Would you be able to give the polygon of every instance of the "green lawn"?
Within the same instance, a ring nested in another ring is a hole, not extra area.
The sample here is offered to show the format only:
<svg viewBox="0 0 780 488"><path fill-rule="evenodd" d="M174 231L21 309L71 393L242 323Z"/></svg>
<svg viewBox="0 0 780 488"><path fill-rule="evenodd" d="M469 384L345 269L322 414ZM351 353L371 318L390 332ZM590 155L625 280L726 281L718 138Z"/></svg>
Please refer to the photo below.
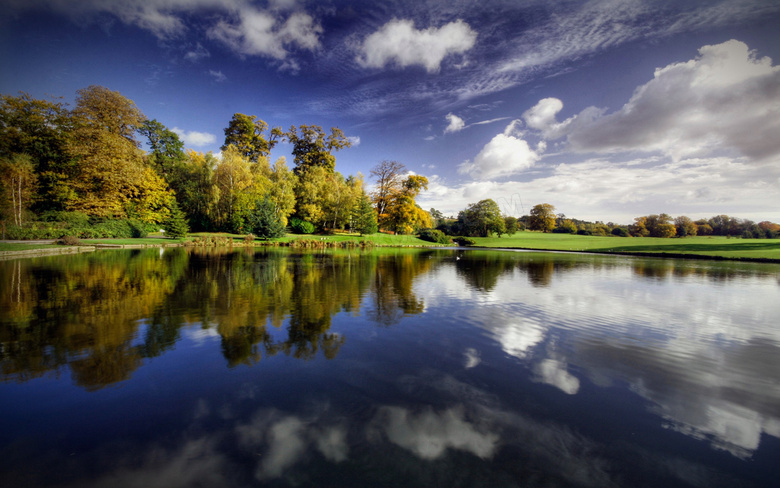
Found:
<svg viewBox="0 0 780 488"><path fill-rule="evenodd" d="M14 243L10 243L0 242L0 252L11 251L42 249L57 247L59 246L52 244L36 244Z"/></svg>
<svg viewBox="0 0 780 488"><path fill-rule="evenodd" d="M586 236L567 234L547 234L535 232L519 232L512 236L504 236L500 238L474 238L476 246L496 248L518 248L569 251L653 253L683 254L729 258L775 259L780 261L780 239L751 239L729 238L720 236L679 238L635 238Z"/></svg>
<svg viewBox="0 0 780 488"><path fill-rule="evenodd" d="M729 238L719 236L663 239L659 238L634 238L586 236L567 234L547 234L535 232L519 232L512 236L484 238L474 238L476 247L485 248L528 249L566 251L579 251L613 253L620 252L658 254L708 256L732 259L768 259L780 261L780 239L751 239ZM379 246L436 246L436 244L421 240L414 236L402 235L374 234L369 236L361 236L354 234L310 235L299 235L289 234L282 238L273 240L279 242L288 242L299 239L305 239L335 242L368 240ZM183 242L178 240L155 237L134 239L88 239L82 240L83 245L106 244L135 245L162 245ZM34 244L0 243L0 251L39 249L56 246ZM244 235L225 234L198 233L189 235L186 240L211 236L227 237L235 242L243 241Z"/></svg>

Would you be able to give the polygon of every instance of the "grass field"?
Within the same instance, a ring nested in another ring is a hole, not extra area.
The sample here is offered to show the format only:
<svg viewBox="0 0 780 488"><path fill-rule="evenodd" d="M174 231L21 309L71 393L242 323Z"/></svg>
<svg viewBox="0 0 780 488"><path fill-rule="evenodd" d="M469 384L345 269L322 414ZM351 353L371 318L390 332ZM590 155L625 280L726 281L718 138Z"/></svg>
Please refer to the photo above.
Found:
<svg viewBox="0 0 780 488"><path fill-rule="evenodd" d="M485 248L526 249L564 251L578 251L608 253L635 253L674 256L690 255L731 259L751 259L780 261L780 239L750 239L730 238L718 236L662 239L663 238L634 238L585 236L566 234L546 234L535 232L519 232L512 236L484 238L474 238L476 247ZM289 235L274 241L285 242L300 239L305 239L334 242L368 240L379 246L436 246L415 236L379 234L364 236L351 234L315 235ZM135 245L165 245L184 241L154 237L148 237L139 239L105 239L83 240L83 245L106 244ZM9 251L47 248L55 245L14 243L0 243L0 251ZM214 236L225 237L234 241L243 243L244 235L200 233L189 235L186 240Z"/></svg>
<svg viewBox="0 0 780 488"><path fill-rule="evenodd" d="M520 232L512 236L484 238L474 238L476 246L495 248L517 248L568 251L579 251L613 253L619 252L628 253L671 254L706 256L733 259L767 259L780 260L780 239L744 239L719 236L676 238L637 238L585 236L568 234L546 234L535 232Z"/></svg>

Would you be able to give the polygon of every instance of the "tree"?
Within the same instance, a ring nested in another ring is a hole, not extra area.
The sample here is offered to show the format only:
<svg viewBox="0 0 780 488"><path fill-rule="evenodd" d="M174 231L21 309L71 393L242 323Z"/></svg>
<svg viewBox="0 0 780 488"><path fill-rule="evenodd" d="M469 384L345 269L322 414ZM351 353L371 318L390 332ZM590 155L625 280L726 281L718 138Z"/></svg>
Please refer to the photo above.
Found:
<svg viewBox="0 0 780 488"><path fill-rule="evenodd" d="M30 206L35 190L37 178L33 167L32 158L25 154L15 154L9 158L0 158L0 187L2 199L3 215L10 214L15 225L22 225L24 218L24 213Z"/></svg>
<svg viewBox="0 0 780 488"><path fill-rule="evenodd" d="M213 179L214 168L220 162L210 153L204 154L187 149L185 159L173 166L170 178L170 184L175 192L175 196L179 206L187 217L191 229L200 231L213 229L213 218L218 198L218 193Z"/></svg>
<svg viewBox="0 0 780 488"><path fill-rule="evenodd" d="M406 172L406 168L401 162L384 160L377 165L370 171L370 175L376 179L376 189L371 195L373 202L376 207L380 221L385 218L390 201L401 191L403 183L403 176Z"/></svg>
<svg viewBox="0 0 780 488"><path fill-rule="evenodd" d="M267 239L281 237L285 235L285 227L281 222L276 214L275 206L272 201L266 197L256 201L254 208L247 220L249 230L258 237Z"/></svg>
<svg viewBox="0 0 780 488"><path fill-rule="evenodd" d="M362 193L359 198L357 203L353 209L352 216L352 229L357 232L362 236L368 234L373 234L378 232L378 226L376 214L368 194Z"/></svg>
<svg viewBox="0 0 780 488"><path fill-rule="evenodd" d="M344 135L340 129L333 127L330 135L326 135L321 126L311 125L300 125L299 127L291 126L290 130L284 134L284 138L293 145L293 151L295 167L294 171L298 176L309 169L316 166L323 167L330 172L335 171L335 157L332 152L351 147L351 143Z"/></svg>
<svg viewBox="0 0 780 488"><path fill-rule="evenodd" d="M126 215L126 205L143 177L143 155L139 148L140 144L135 137L137 130L146 119L134 103L117 92L98 86L91 86L77 91L76 107L73 112L73 129L67 145L68 152L74 159L73 174L68 178L67 185L73 193L72 200L68 202L68 209L102 217Z"/></svg>
<svg viewBox="0 0 780 488"><path fill-rule="evenodd" d="M284 135L281 129L277 127L270 130L267 135L268 127L267 123L253 115L247 115L235 112L227 128L224 129L225 141L220 150L224 151L228 146L233 145L238 149L239 153L252 163L257 163L260 158L269 156L272 149Z"/></svg>
<svg viewBox="0 0 780 488"><path fill-rule="evenodd" d="M459 213L458 218L458 223L462 233L469 236L489 237L491 233L497 233L499 237L501 233L506 233L506 224L497 203L491 199L484 199L477 203L471 204L464 210Z"/></svg>
<svg viewBox="0 0 780 488"><path fill-rule="evenodd" d="M176 239L184 238L190 230L184 214L176 202L174 201L167 219L164 223L164 228L168 237Z"/></svg>
<svg viewBox="0 0 780 488"><path fill-rule="evenodd" d="M216 228L237 233L245 233L246 218L255 206L256 197L253 191L254 178L251 170L249 161L243 156L235 146L228 146L222 154L222 158L215 170L213 176L213 183L215 187L217 196L213 220Z"/></svg>
<svg viewBox="0 0 780 488"><path fill-rule="evenodd" d="M663 213L659 215L648 215L646 221L646 227L650 233L650 237L656 237L667 238L675 236L678 231L672 222L672 217Z"/></svg>
<svg viewBox="0 0 780 488"><path fill-rule="evenodd" d="M679 237L696 236L698 231L697 225L687 216L679 216L674 219L674 223L676 230L676 235Z"/></svg>
<svg viewBox="0 0 780 488"><path fill-rule="evenodd" d="M556 217L554 212L555 208L552 204L542 203L534 206L530 212L529 223L529 228L532 230L538 230L544 232L551 232L555 227L555 223Z"/></svg>
<svg viewBox="0 0 780 488"><path fill-rule="evenodd" d="M173 165L185 159L184 146L178 135L156 120L156 119L144 121L139 129L139 133L146 137L150 150L148 157L148 161L151 166L168 181Z"/></svg>
<svg viewBox="0 0 780 488"><path fill-rule="evenodd" d="M295 211L295 189L298 178L289 168L284 157L280 157L274 164L269 175L270 183L270 187L267 196L274 205L275 213L277 217L284 227L287 225L289 216Z"/></svg>
<svg viewBox="0 0 780 488"><path fill-rule="evenodd" d="M401 181L399 187L392 189L385 203L384 213L378 215L379 226L390 229L397 233L410 234L422 228L430 228L432 224L430 215L416 204L415 199L423 190L427 189L428 181L424 176L411 174Z"/></svg>

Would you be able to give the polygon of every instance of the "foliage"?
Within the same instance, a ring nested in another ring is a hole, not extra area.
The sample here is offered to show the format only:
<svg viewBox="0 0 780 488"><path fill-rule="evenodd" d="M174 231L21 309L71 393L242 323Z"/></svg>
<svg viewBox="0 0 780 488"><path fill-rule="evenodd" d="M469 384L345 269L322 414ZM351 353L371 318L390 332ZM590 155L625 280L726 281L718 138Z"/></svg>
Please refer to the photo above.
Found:
<svg viewBox="0 0 780 488"><path fill-rule="evenodd" d="M297 127L293 125L288 132L283 134L284 139L292 144L295 167L294 171L298 176L314 167L322 167L332 173L335 169L335 157L332 152L351 147L351 143L344 135L340 129L333 127L330 135L326 135L321 126L311 125L301 125Z"/></svg>
<svg viewBox="0 0 780 488"><path fill-rule="evenodd" d="M162 176L168 181L174 165L186 158L184 151L184 146L178 135L166 127L155 119L144 121L139 129L139 133L146 137L150 150L147 159L150 165Z"/></svg>
<svg viewBox="0 0 780 488"><path fill-rule="evenodd" d="M175 202L172 206L170 214L164 224L164 228L167 236L174 239L178 239L186 237L189 231L189 227L184 214Z"/></svg>
<svg viewBox="0 0 780 488"><path fill-rule="evenodd" d="M25 215L30 206L34 193L37 181L31 157L25 154L14 154L9 158L0 158L0 212L5 217L10 215L14 225L22 225Z"/></svg>
<svg viewBox="0 0 780 488"><path fill-rule="evenodd" d="M415 199L423 190L427 190L428 181L425 176L409 174L403 179L404 165L395 161L383 161L371 170L371 175L377 179L376 189L372 194L372 199L377 211L377 219L380 227L402 234L409 234L423 228L429 228L433 226L430 214L422 209L416 204Z"/></svg>
<svg viewBox="0 0 780 488"><path fill-rule="evenodd" d="M510 236L514 235L519 229L518 226L518 218L511 216L506 216L504 219L506 233Z"/></svg>
<svg viewBox="0 0 780 488"><path fill-rule="evenodd" d="M417 235L420 239L436 243L443 244L448 244L452 243L452 238L444 234L442 231L434 229L424 229Z"/></svg>
<svg viewBox="0 0 780 488"><path fill-rule="evenodd" d="M361 192L361 194L356 205L354 206L352 214L352 227L353 231L357 232L361 235L374 234L378 231L378 225L376 213L367 194Z"/></svg>
<svg viewBox="0 0 780 488"><path fill-rule="evenodd" d="M290 226L293 233L298 234L312 234L315 230L315 226L310 222L302 220L298 218L292 218L290 221Z"/></svg>
<svg viewBox="0 0 780 488"><path fill-rule="evenodd" d="M614 227L611 232L612 235L620 237L630 237L630 233L626 227Z"/></svg>
<svg viewBox="0 0 780 488"><path fill-rule="evenodd" d="M248 219L248 226L257 237L269 239L284 236L285 232L285 227L281 222L276 214L273 204L267 197L257 201L253 210Z"/></svg>
<svg viewBox="0 0 780 488"><path fill-rule="evenodd" d="M576 225L571 220L567 219L562 219L559 223L553 230L552 232L559 233L569 233L571 234L578 233L578 229Z"/></svg>
<svg viewBox="0 0 780 488"><path fill-rule="evenodd" d="M227 128L224 129L225 141L220 150L224 151L231 145L235 147L242 156L252 163L256 163L262 158L267 158L273 148L284 134L279 127L275 127L266 135L268 124L254 115L247 115L235 112Z"/></svg>
<svg viewBox="0 0 780 488"><path fill-rule="evenodd" d="M454 237L452 240L456 243L461 246L473 246L477 243L474 240L468 237L458 236L459 237Z"/></svg>
<svg viewBox="0 0 780 488"><path fill-rule="evenodd" d="M529 225L529 229L545 232L551 232L555 227L555 213L554 215L555 208L553 205L546 203L542 203L534 206L530 212Z"/></svg>
<svg viewBox="0 0 780 488"><path fill-rule="evenodd" d="M679 216L674 219L674 223L676 230L676 236L681 237L693 236L697 235L698 230L697 226L689 217L685 216Z"/></svg>
<svg viewBox="0 0 780 488"><path fill-rule="evenodd" d="M491 199L486 199L474 204L471 204L464 210L459 213L457 222L458 224L459 233L470 236L488 237L491 233L495 233L500 237L501 233L506 233L506 226L505 221L496 202Z"/></svg>
<svg viewBox="0 0 780 488"><path fill-rule="evenodd" d="M79 246L83 243L76 237L70 235L66 235L55 241L56 244L70 246Z"/></svg>

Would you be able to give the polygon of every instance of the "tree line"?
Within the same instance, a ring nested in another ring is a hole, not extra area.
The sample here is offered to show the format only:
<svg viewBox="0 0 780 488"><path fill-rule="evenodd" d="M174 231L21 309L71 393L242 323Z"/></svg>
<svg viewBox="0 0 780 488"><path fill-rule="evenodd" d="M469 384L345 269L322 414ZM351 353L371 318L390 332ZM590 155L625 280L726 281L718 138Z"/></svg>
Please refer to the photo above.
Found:
<svg viewBox="0 0 780 488"><path fill-rule="evenodd" d="M442 213L435 209L429 210L439 233L425 233L423 237L434 242L450 242L450 236L487 237L494 234L499 237L503 234L512 235L519 230L528 230L544 232L602 236L612 235L626 237L659 237L663 238L713 235L749 238L780 238L780 225L767 221L755 222L726 215L718 215L708 219L693 220L686 216L673 217L665 213L636 217L631 225L622 225L613 223L591 222L566 217L563 213L556 213L553 205L545 203L535 205L527 215L517 218L503 214L495 200L486 199L471 205L458 213L457 218L445 218Z"/></svg>
<svg viewBox="0 0 780 488"><path fill-rule="evenodd" d="M335 152L352 146L350 140L336 127L327 132L317 125L293 126L288 130L270 126L256 116L235 113L224 130L225 139L219 156L186 149L177 134L155 119L148 119L134 103L117 92L97 85L78 90L73 110L57 99L37 100L25 93L0 97L0 217L5 238L55 238L68 231L83 237L136 237L160 226L176 237L191 231L216 231L272 237L280 236L288 227L301 233L327 229L346 229L363 234L376 233L378 225L395 232L410 233L431 224L428 214L417 206L415 198L428 184L426 177L409 173L401 163L386 160L370 171L377 180L377 191L367 195L362 174L345 176L336 171ZM271 163L271 151L282 140L292 145L293 167L282 156Z"/></svg>

